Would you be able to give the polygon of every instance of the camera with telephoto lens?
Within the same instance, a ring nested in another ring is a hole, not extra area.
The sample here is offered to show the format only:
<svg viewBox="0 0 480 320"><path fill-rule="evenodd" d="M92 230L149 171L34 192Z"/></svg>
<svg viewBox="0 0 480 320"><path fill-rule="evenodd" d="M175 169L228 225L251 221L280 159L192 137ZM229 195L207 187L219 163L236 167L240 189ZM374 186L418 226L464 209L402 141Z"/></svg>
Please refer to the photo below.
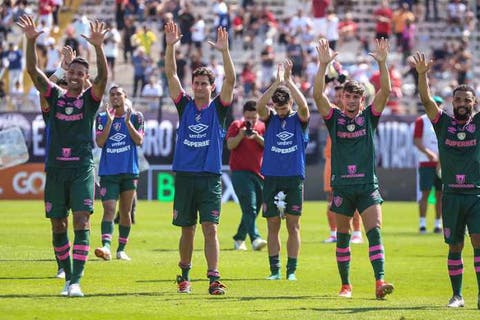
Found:
<svg viewBox="0 0 480 320"><path fill-rule="evenodd" d="M253 134L252 125L249 121L245 121L245 128L246 128L245 132L247 136L251 136Z"/></svg>

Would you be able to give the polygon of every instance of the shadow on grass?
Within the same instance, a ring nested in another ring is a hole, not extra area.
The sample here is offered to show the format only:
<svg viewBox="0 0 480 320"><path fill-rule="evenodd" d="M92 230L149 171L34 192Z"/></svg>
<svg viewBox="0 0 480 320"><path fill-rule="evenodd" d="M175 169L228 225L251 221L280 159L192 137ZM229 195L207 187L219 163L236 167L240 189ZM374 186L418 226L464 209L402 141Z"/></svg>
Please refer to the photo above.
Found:
<svg viewBox="0 0 480 320"><path fill-rule="evenodd" d="M0 259L0 263L3 262L52 262L56 260L52 258L53 259Z"/></svg>
<svg viewBox="0 0 480 320"><path fill-rule="evenodd" d="M151 251L156 252L171 252L178 253L178 248L171 249L167 248L157 248L159 249L154 249ZM203 249L195 249L192 251L197 252L203 252Z"/></svg>
<svg viewBox="0 0 480 320"><path fill-rule="evenodd" d="M340 308L306 308L288 309L288 311L292 311L296 310L301 311L329 312L334 312L337 314L351 314L371 312L380 311L434 311L445 310L445 306L439 306L426 305L422 306L418 306L408 307L404 306L394 307L387 306L369 307L347 307L343 306Z"/></svg>
<svg viewBox="0 0 480 320"><path fill-rule="evenodd" d="M142 296L162 296L169 295L169 293L159 292L134 292L136 293L131 292L127 292L121 293L106 293L90 294L86 293L82 299L101 297L120 297L125 296L129 297ZM35 298L54 298L65 299L69 297L61 296L57 294L7 294L1 295L0 293L0 299L23 298L28 298L26 299Z"/></svg>
<svg viewBox="0 0 480 320"><path fill-rule="evenodd" d="M53 276L45 277L47 276L43 277L0 277L0 281L3 280L43 280L54 279L57 277Z"/></svg>
<svg viewBox="0 0 480 320"><path fill-rule="evenodd" d="M234 278L236 279L228 278L222 278L219 280L223 282L250 281L266 281L271 282L271 280L267 280L264 278ZM136 280L136 282L141 283L155 282L160 283L164 282L166 283L171 282L175 282L175 278L173 277L170 279L153 279L147 280L149 279L140 280ZM191 282L208 282L207 278L203 279L193 279L189 281Z"/></svg>

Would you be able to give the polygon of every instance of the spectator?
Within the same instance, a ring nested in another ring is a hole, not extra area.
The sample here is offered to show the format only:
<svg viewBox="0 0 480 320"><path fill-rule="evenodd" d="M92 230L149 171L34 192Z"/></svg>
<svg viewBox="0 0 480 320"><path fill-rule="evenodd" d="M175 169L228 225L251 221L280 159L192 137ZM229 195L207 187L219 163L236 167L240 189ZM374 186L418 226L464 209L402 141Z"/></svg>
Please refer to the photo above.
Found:
<svg viewBox="0 0 480 320"><path fill-rule="evenodd" d="M161 82L154 76L150 76L147 82L143 88L141 94L142 97L148 99L148 108L150 111L157 110L161 107L161 100L163 95L163 91Z"/></svg>
<svg viewBox="0 0 480 320"><path fill-rule="evenodd" d="M9 43L8 49L3 53L8 62L9 86L9 93L13 91L16 86L17 81L22 89L23 87L23 72L24 68L22 60L23 60L23 51L18 48L14 43Z"/></svg>
<svg viewBox="0 0 480 320"><path fill-rule="evenodd" d="M145 24L143 24L142 28L136 32L134 36L133 37L133 43L135 43L135 45L143 47L144 49L145 54L150 57L151 55L151 50L153 45L155 44L157 40L156 36L153 31L151 31L149 27Z"/></svg>
<svg viewBox="0 0 480 320"><path fill-rule="evenodd" d="M261 87L263 88L268 86L274 76L274 72L275 54L272 43L272 39L268 39L265 41L265 45L260 54L261 60Z"/></svg>
<svg viewBox="0 0 480 320"><path fill-rule="evenodd" d="M192 41L196 49L199 56L203 58L203 52L202 47L204 42L206 38L206 27L205 22L202 15L198 15L192 27Z"/></svg>
<svg viewBox="0 0 480 320"><path fill-rule="evenodd" d="M403 2L400 7L400 8L395 11L392 18L393 28L396 38L396 45L397 51L401 51L402 47L403 31L405 29L406 21L408 20L415 21L415 17L413 13L409 9L408 3Z"/></svg>
<svg viewBox="0 0 480 320"><path fill-rule="evenodd" d="M193 39L192 38L192 28L195 23L195 18L191 11L191 6L187 1L181 10L177 20L179 25L182 36L181 40L181 44L187 46L187 52L190 52Z"/></svg>
<svg viewBox="0 0 480 320"><path fill-rule="evenodd" d="M142 47L138 47L136 52L132 58L132 62L134 69L133 92L133 97L136 97L139 85L140 85L140 92L142 91L145 84L145 80L146 68L150 59L145 53L145 49Z"/></svg>
<svg viewBox="0 0 480 320"><path fill-rule="evenodd" d="M375 38L378 39L384 38L385 39L389 39L391 35L392 31L392 21L393 13L390 7L389 8L388 0L383 0L380 7L374 11L374 16L376 23L376 29L375 27L376 33Z"/></svg>
<svg viewBox="0 0 480 320"><path fill-rule="evenodd" d="M118 56L119 46L121 40L121 36L119 32L109 20L106 25L109 31L106 35L104 41L104 50L107 61L108 66L111 79L111 81L115 82L115 63Z"/></svg>
<svg viewBox="0 0 480 320"><path fill-rule="evenodd" d="M326 34L325 36L329 43L331 49L334 50L336 49L336 45L338 40L339 40L339 19L334 10L332 9L328 9L327 12L327 23Z"/></svg>
<svg viewBox="0 0 480 320"><path fill-rule="evenodd" d="M311 11L313 15L312 23L313 25L313 29L315 32L316 37L325 36L326 25L327 21L327 10L330 4L331 0L311 0Z"/></svg>
<svg viewBox="0 0 480 320"><path fill-rule="evenodd" d="M132 38L135 34L137 29L135 24L134 21L133 17L126 17L124 21L124 27L122 31L123 56L125 64L126 63L128 63L129 57L132 59L133 54L136 48L136 44L132 41Z"/></svg>

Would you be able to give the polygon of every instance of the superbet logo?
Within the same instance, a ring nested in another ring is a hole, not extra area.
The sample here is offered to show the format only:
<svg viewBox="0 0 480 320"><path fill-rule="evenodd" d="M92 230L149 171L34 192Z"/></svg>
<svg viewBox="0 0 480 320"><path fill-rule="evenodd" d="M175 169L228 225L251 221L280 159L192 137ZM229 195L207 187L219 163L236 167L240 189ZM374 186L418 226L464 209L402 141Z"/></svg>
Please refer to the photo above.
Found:
<svg viewBox="0 0 480 320"><path fill-rule="evenodd" d="M12 182L12 186L14 191L19 194L38 194L44 191L45 183L45 173L37 171L33 172L20 171L13 177Z"/></svg>

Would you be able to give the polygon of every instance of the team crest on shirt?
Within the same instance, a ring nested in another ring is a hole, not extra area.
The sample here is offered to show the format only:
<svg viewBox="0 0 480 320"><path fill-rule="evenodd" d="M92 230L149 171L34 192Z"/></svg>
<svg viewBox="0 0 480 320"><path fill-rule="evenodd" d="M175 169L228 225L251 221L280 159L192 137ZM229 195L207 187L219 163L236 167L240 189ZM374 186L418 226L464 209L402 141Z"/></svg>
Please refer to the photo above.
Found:
<svg viewBox="0 0 480 320"><path fill-rule="evenodd" d="M65 158L69 158L71 155L71 148L62 148L62 156Z"/></svg>
<svg viewBox="0 0 480 320"><path fill-rule="evenodd" d="M71 115L73 112L73 107L67 107L65 108L65 112L67 115Z"/></svg>
<svg viewBox="0 0 480 320"><path fill-rule="evenodd" d="M466 175L456 175L456 183L459 184L464 184L466 179Z"/></svg>
<svg viewBox="0 0 480 320"><path fill-rule="evenodd" d="M285 129L286 125L286 121L284 119L281 123L281 128L284 129Z"/></svg>
<svg viewBox="0 0 480 320"><path fill-rule="evenodd" d="M113 124L113 128L117 131L119 131L121 128L121 123L119 122L117 122Z"/></svg>
<svg viewBox="0 0 480 320"><path fill-rule="evenodd" d="M464 132L458 132L457 134L457 138L460 140L464 140L466 137L466 133Z"/></svg>
<svg viewBox="0 0 480 320"><path fill-rule="evenodd" d="M334 203L336 207L340 207L341 206L343 202L343 198L339 196L335 196L333 199L333 203Z"/></svg>
<svg viewBox="0 0 480 320"><path fill-rule="evenodd" d="M201 118L201 114L199 112L195 117L195 121L198 122L200 122Z"/></svg>
<svg viewBox="0 0 480 320"><path fill-rule="evenodd" d="M356 118L355 119L355 123L360 126L363 126L365 122L364 117L358 117Z"/></svg>
<svg viewBox="0 0 480 320"><path fill-rule="evenodd" d="M73 100L73 104L75 108L80 109L82 108L83 104L83 99L78 99L74 101Z"/></svg>
<svg viewBox="0 0 480 320"><path fill-rule="evenodd" d="M346 126L346 127L349 132L353 132L355 129L355 124L350 124Z"/></svg>
<svg viewBox="0 0 480 320"><path fill-rule="evenodd" d="M471 133L474 133L476 131L476 127L475 124L472 123L468 124L465 128L465 130Z"/></svg>
<svg viewBox="0 0 480 320"><path fill-rule="evenodd" d="M348 165L347 168L348 174L352 175L356 173L357 169L357 166L355 165Z"/></svg>

